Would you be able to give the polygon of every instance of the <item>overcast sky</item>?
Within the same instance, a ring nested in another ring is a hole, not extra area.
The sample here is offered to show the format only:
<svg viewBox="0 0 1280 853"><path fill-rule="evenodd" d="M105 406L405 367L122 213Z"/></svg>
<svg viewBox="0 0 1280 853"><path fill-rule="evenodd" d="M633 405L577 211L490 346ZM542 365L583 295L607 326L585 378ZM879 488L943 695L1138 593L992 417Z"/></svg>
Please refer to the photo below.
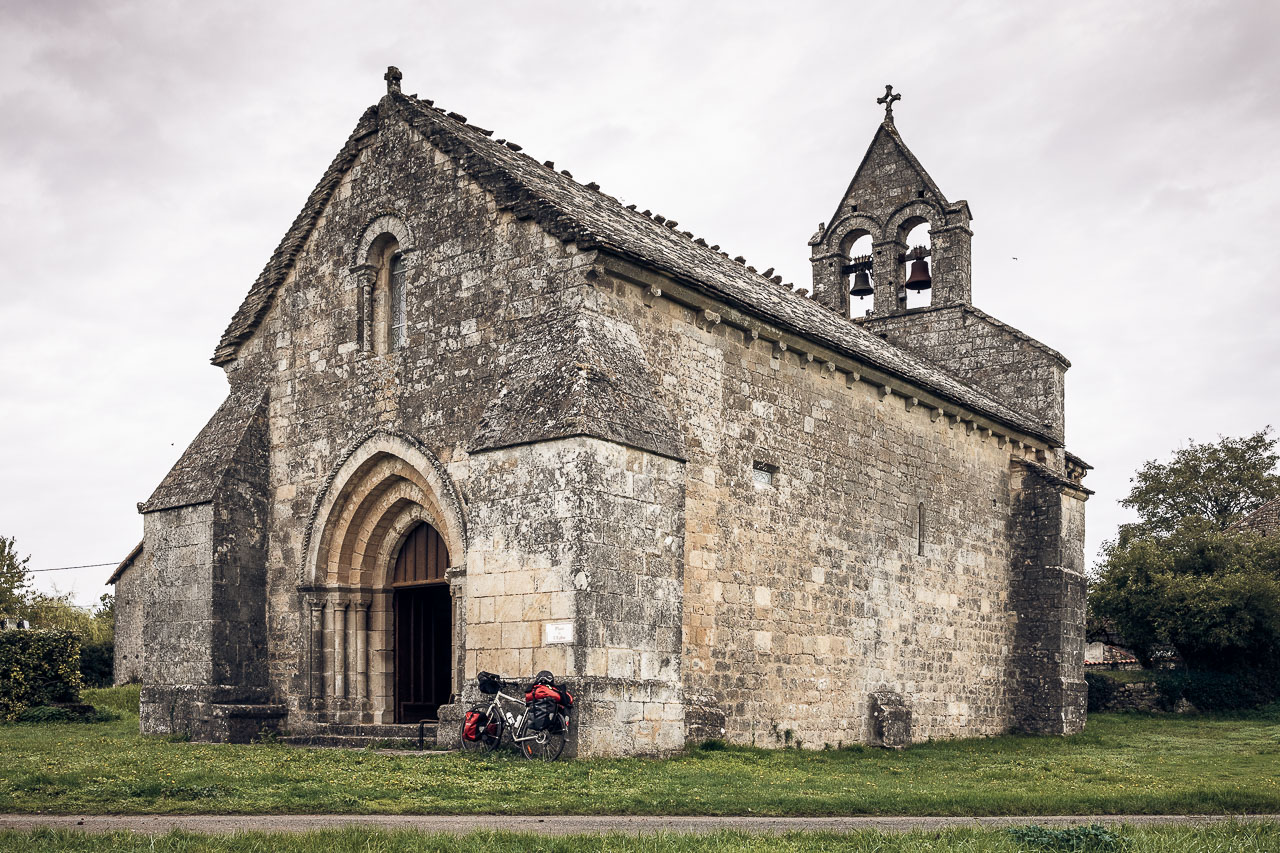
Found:
<svg viewBox="0 0 1280 853"><path fill-rule="evenodd" d="M361 113L382 95L387 64L404 70L404 91L428 97L622 199L664 214L762 269L771 266L801 286L810 282L807 239L832 212L883 114L875 101L889 82L903 95L894 114L904 139L950 199L972 204L975 305L1067 354L1067 446L1097 467L1085 482L1097 492L1088 505L1089 557L1127 516L1117 505L1136 466L1186 444L1280 425L1280 172L1280 2L1073 2L375 3L0 2L0 535L13 535L34 569L119 561L141 537L137 510L223 398L227 381L208 361L222 329ZM111 567L37 574L39 585L96 601Z"/></svg>

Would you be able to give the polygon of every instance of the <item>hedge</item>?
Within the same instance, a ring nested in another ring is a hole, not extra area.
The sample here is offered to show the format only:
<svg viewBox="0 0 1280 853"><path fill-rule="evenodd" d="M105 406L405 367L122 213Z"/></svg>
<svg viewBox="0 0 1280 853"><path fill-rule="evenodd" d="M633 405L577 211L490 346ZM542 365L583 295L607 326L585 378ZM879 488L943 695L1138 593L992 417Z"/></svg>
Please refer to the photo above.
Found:
<svg viewBox="0 0 1280 853"><path fill-rule="evenodd" d="M1229 711L1250 709L1275 701L1280 695L1280 680L1275 673L1260 669L1242 669L1232 672L1216 672L1195 670L1160 673L1155 680L1165 705L1171 708L1184 698L1200 711Z"/></svg>
<svg viewBox="0 0 1280 853"><path fill-rule="evenodd" d="M1084 676L1088 689L1087 696L1087 712L1096 713L1106 710L1110 705L1117 690L1117 683L1103 674L1091 672L1086 672Z"/></svg>
<svg viewBox="0 0 1280 853"><path fill-rule="evenodd" d="M0 632L0 722L11 722L26 708L61 702L77 702L82 684L80 669L80 640L75 633L58 630L13 630Z"/></svg>
<svg viewBox="0 0 1280 853"><path fill-rule="evenodd" d="M96 641L84 640L81 647L80 662L80 670L84 687L102 688L113 686L114 640Z"/></svg>

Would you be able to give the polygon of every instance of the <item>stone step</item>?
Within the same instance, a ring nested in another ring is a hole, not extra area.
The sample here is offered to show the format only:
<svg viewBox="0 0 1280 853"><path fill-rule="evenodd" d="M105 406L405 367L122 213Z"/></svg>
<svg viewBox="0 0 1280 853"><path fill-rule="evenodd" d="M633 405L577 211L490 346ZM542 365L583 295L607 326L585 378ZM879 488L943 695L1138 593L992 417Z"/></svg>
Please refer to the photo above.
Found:
<svg viewBox="0 0 1280 853"><path fill-rule="evenodd" d="M281 742L293 745L356 748L417 748L419 736L419 724L335 724L325 725L316 731L292 734L281 738ZM431 748L435 746L437 726L436 721L427 721L422 726L424 747Z"/></svg>
<svg viewBox="0 0 1280 853"><path fill-rule="evenodd" d="M292 746L361 749L373 748L402 750L407 749L417 749L416 731L412 738L404 737L373 737L361 735L318 734L302 735L293 735L282 737L278 741ZM435 745L434 731L425 737L425 748L432 749Z"/></svg>
<svg viewBox="0 0 1280 853"><path fill-rule="evenodd" d="M392 738L411 738L416 740L418 736L419 724L415 723L389 724L340 724L336 723L327 725L319 732L324 734ZM424 727L424 731L428 737L433 737L438 725L435 721L427 721Z"/></svg>

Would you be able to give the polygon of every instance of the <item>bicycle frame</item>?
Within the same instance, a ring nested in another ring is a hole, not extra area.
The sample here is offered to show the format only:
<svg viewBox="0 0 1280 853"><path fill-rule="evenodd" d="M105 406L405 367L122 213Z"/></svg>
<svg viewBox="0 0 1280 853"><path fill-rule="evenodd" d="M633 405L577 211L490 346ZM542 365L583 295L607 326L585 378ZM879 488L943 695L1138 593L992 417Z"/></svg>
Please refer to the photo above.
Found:
<svg viewBox="0 0 1280 853"><path fill-rule="evenodd" d="M519 743L524 741L535 740L538 736L537 732L521 737L528 715L527 709L528 705L523 699L506 694L500 689L493 697L487 710L491 718L495 712L505 721L513 742ZM502 706L501 702L502 698L522 709L518 715L514 715Z"/></svg>

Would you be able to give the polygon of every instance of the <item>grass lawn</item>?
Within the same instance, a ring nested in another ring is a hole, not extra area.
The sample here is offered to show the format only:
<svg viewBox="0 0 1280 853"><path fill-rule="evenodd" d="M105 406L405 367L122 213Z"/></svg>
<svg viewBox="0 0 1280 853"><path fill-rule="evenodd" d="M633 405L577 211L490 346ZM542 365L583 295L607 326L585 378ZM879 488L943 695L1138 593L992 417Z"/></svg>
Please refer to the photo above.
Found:
<svg viewBox="0 0 1280 853"><path fill-rule="evenodd" d="M640 837L621 835L547 837L512 833L477 832L462 836L356 829L336 830L293 835L251 833L207 836L181 832L155 836L128 833L92 834L62 831L0 832L0 852L28 853L32 850L85 853L104 851L151 853L296 853L319 850L335 853L401 853L435 851L442 853L496 853L609 851L613 853L630 853L746 851L750 853L804 853L837 850L859 853L1018 853L1025 851L1074 851L1078 853L1201 853L1208 850L1259 853L1280 849L1280 824L1273 823L1225 824L1193 828L1142 828L1055 830L960 829L935 832L888 834L873 831L850 833L797 832L778 836L725 832L706 835L661 835Z"/></svg>
<svg viewBox="0 0 1280 853"><path fill-rule="evenodd" d="M540 766L513 756L393 755L367 751L304 749L275 745L221 745L186 743L138 735L136 715L97 724L0 725L0 812L114 813L729 814L782 815L925 814L943 815L1205 813L1280 813L1280 706L1268 710L1240 716L1094 715L1085 733L1068 739L1018 736L922 744L901 752L856 748L823 751L698 748L672 760L596 759ZM86 692L87 701L129 707L115 691Z"/></svg>

